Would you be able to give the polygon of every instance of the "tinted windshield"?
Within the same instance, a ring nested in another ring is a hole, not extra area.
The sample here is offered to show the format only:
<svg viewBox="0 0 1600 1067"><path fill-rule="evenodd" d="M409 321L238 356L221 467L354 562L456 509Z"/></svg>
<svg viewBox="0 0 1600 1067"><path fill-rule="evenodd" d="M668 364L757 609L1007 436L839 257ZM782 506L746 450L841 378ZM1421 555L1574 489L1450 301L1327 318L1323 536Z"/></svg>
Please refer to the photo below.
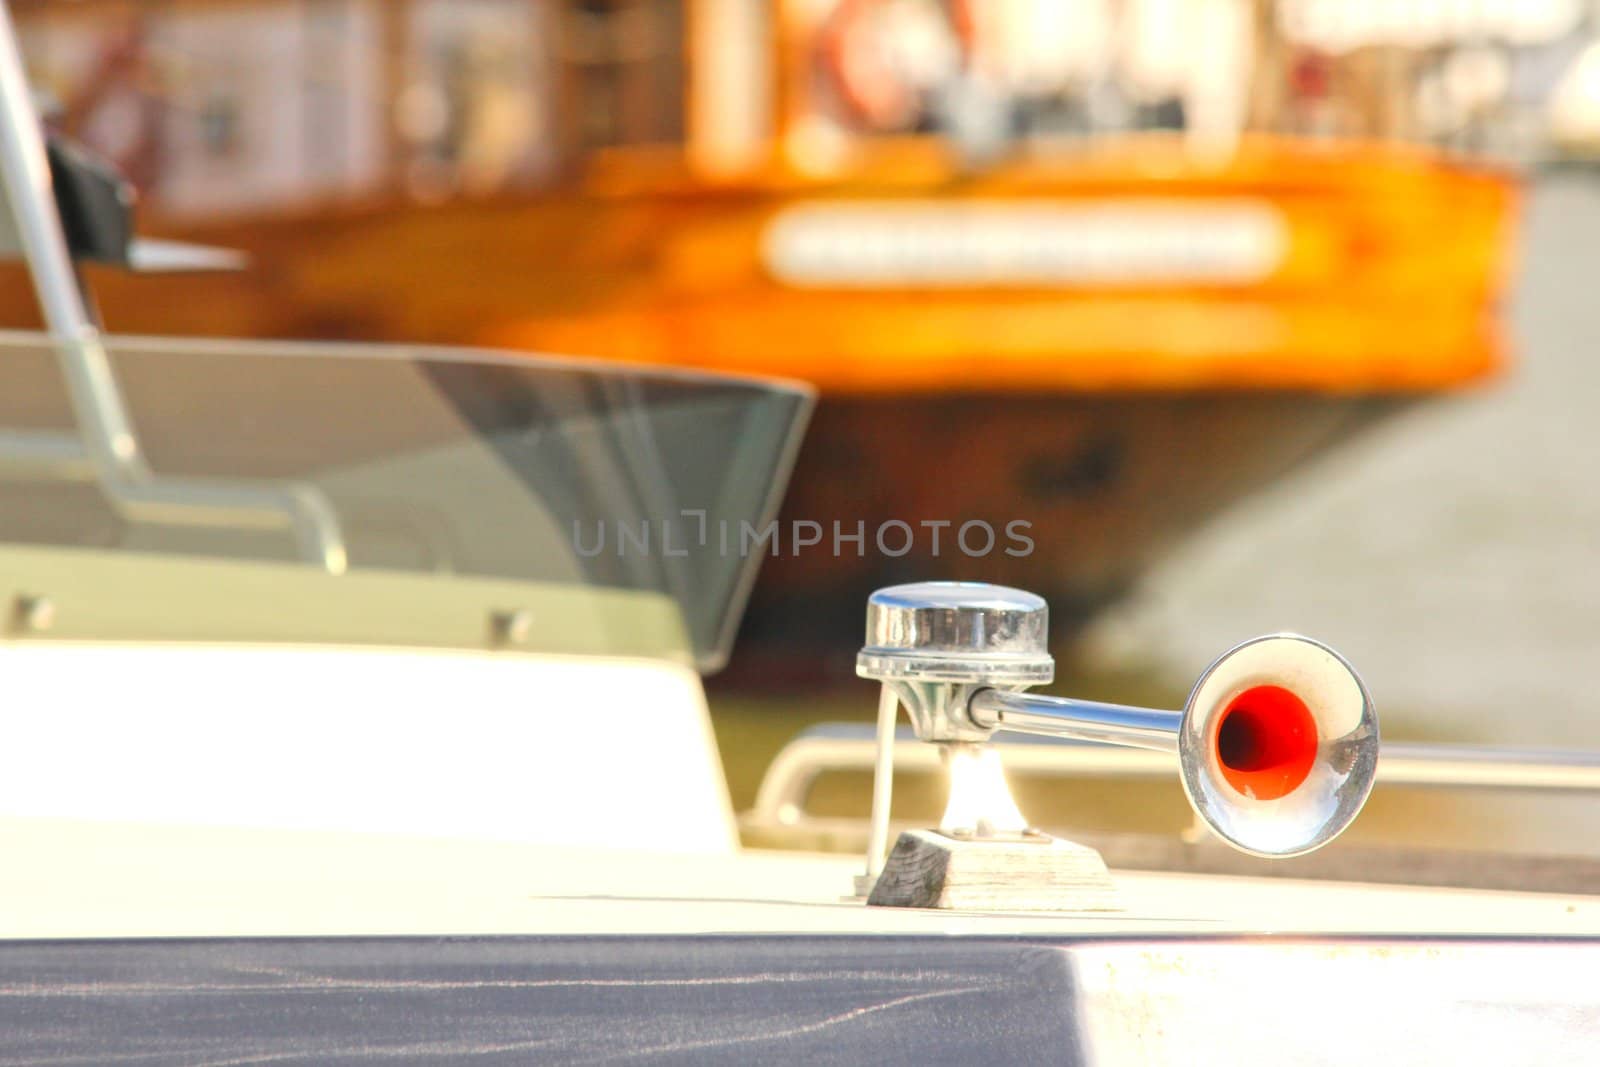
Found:
<svg viewBox="0 0 1600 1067"><path fill-rule="evenodd" d="M698 664L713 669L725 659L760 552L738 551L739 531L772 521L810 401L803 389L728 378L512 355L417 348L128 339L109 341L109 363L149 474L128 482L94 461L94 444L81 429L57 352L40 336L0 336L0 543L139 554L152 560L176 555L297 564L334 575L407 572L660 593L678 606ZM297 606L287 594L277 610L292 618Z"/></svg>

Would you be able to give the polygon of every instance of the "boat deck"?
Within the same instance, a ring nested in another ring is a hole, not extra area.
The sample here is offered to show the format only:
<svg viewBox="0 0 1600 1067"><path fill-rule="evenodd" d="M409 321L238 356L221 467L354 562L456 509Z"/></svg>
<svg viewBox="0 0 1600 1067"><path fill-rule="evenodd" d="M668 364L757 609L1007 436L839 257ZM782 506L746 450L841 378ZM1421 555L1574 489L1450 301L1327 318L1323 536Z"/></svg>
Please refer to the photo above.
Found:
<svg viewBox="0 0 1600 1067"><path fill-rule="evenodd" d="M0 939L456 935L617 936L750 934L1039 936L1077 938L1282 936L1600 938L1600 896L1420 888L1147 872L1112 872L1126 908L1119 912L989 914L870 908L848 897L860 860L849 856L747 851L733 855L653 852L648 842L619 842L616 849L569 849L508 843L313 832L8 819L0 822L0 851L10 859L0 895Z"/></svg>

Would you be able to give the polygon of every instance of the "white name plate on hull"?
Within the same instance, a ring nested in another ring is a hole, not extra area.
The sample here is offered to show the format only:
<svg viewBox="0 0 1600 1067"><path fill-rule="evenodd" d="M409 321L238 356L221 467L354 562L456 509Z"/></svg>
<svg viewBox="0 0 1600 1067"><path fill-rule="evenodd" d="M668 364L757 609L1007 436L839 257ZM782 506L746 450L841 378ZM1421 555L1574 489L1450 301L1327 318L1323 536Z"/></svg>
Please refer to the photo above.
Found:
<svg viewBox="0 0 1600 1067"><path fill-rule="evenodd" d="M771 276L791 286L809 288L1117 286L1168 284L1243 284L1259 281L1273 273L1282 261L1288 240L1286 223L1270 202L1234 199L1199 202L1193 200L1121 199L1072 202L1056 200L807 202L783 210L774 217L763 235L763 261Z"/></svg>

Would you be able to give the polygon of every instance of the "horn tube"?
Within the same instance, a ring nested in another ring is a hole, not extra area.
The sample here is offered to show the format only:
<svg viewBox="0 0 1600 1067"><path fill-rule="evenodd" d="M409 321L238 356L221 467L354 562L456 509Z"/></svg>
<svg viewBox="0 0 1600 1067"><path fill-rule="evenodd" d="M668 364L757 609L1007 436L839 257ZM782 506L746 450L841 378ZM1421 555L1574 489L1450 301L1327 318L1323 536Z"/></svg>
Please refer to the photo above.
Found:
<svg viewBox="0 0 1600 1067"><path fill-rule="evenodd" d="M1328 646L1296 634L1277 634L1246 641L1218 658L1200 677L1181 713L982 688L970 696L966 712L975 727L1175 751L1185 792L1198 815L1225 841L1244 852L1267 857L1288 857L1317 849L1338 835L1358 815L1373 785L1379 742L1376 714L1364 684L1349 663Z"/></svg>

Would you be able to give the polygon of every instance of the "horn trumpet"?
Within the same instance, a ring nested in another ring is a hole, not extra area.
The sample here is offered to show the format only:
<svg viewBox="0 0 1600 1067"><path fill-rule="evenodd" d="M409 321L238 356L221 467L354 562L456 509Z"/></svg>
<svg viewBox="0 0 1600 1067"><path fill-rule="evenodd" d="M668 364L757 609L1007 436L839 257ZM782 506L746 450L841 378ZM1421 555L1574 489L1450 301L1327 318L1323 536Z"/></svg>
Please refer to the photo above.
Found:
<svg viewBox="0 0 1600 1067"><path fill-rule="evenodd" d="M985 741L997 730L1172 751L1189 801L1200 818L1223 840L1246 853L1267 857L1291 857L1319 848L1343 831L1361 810L1373 784L1379 746L1376 715L1366 688L1350 664L1331 648L1307 637L1283 633L1248 640L1223 654L1202 674L1181 711L1141 708L1032 694L1022 691L1053 678L1053 660L1047 652L1047 607L1042 599L1022 591L977 583L935 582L881 589L868 600L868 642L858 657L857 674L881 681L905 708L919 739L950 745ZM873 812L875 825L887 812Z"/></svg>

